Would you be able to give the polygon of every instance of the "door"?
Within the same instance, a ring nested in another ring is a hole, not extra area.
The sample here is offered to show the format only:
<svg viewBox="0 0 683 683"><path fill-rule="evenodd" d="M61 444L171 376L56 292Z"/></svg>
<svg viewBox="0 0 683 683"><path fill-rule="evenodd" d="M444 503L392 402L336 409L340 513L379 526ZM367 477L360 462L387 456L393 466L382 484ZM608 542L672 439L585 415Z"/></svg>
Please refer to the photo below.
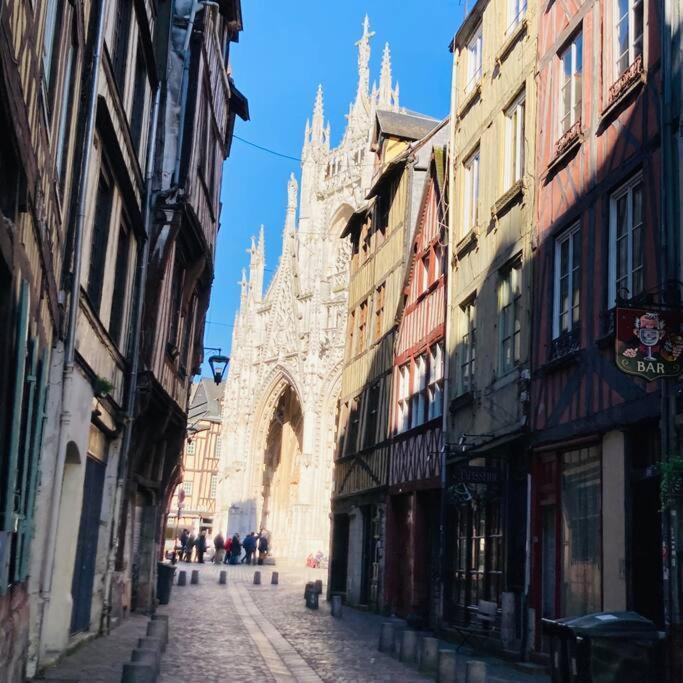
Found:
<svg viewBox="0 0 683 683"><path fill-rule="evenodd" d="M349 517L345 514L338 514L334 516L333 527L332 555L331 559L330 576L330 593L346 595L347 587L347 577L349 534Z"/></svg>
<svg viewBox="0 0 683 683"><path fill-rule="evenodd" d="M83 501L78 534L78 540L72 585L72 598L73 602L71 624L71 633L89 630L99 526L105 470L104 464L88 456L86 463Z"/></svg>

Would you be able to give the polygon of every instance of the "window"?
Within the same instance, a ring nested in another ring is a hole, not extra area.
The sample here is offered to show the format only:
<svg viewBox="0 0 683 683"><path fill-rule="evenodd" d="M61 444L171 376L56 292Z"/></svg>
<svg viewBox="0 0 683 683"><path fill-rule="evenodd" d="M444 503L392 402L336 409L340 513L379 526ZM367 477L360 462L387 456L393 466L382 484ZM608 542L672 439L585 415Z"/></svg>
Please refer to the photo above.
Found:
<svg viewBox="0 0 683 683"><path fill-rule="evenodd" d="M616 8L616 71L615 78L617 78L628 69L643 52L643 0L615 0Z"/></svg>
<svg viewBox="0 0 683 683"><path fill-rule="evenodd" d="M62 19L64 12L64 0L48 0L45 19L45 28L43 36L43 80L47 97L48 111L51 111L51 106L54 90L54 80L56 76L58 68L58 57L61 43L58 38L61 31Z"/></svg>
<svg viewBox="0 0 683 683"><path fill-rule="evenodd" d="M437 281L445 271L445 255L446 251L444 247L439 244L437 244L434 249L434 271L433 282Z"/></svg>
<svg viewBox="0 0 683 683"><path fill-rule="evenodd" d="M565 333L570 332L578 325L580 318L580 307L581 231L578 224L556 239L555 246L554 306L553 327L553 339Z"/></svg>
<svg viewBox="0 0 683 683"><path fill-rule="evenodd" d="M94 310L99 313L102 295L103 282L106 260L106 255L110 226L113 196L113 185L103 171L100 176L97 194L94 221L92 232L89 269L87 285L87 293Z"/></svg>
<svg viewBox="0 0 683 683"><path fill-rule="evenodd" d="M189 441L186 445L185 451L186 455L190 455L191 456L195 454L196 448L196 442L196 440Z"/></svg>
<svg viewBox="0 0 683 683"><path fill-rule="evenodd" d="M198 151L197 166L199 175L206 181L207 177L207 145L208 147L207 109L208 109L205 95L206 89L202 87L201 92L199 108L198 135Z"/></svg>
<svg viewBox="0 0 683 683"><path fill-rule="evenodd" d="M145 107L147 76L147 72L142 45L139 45L137 52L134 87L130 121L130 127L133 146L137 153L141 166L143 163L143 151L141 147L144 111Z"/></svg>
<svg viewBox="0 0 683 683"><path fill-rule="evenodd" d="M643 271L644 267L643 246L644 217L643 208L643 191L642 178L638 177L612 195L610 201L610 277L609 298L611 306L615 304L617 297L633 298L643 291Z"/></svg>
<svg viewBox="0 0 683 683"><path fill-rule="evenodd" d="M360 304L359 313L357 343L358 345L357 352L361 352L365 349L367 326L368 302L366 300Z"/></svg>
<svg viewBox="0 0 683 683"><path fill-rule="evenodd" d="M119 349L125 353L121 336L123 325L124 311L128 281L130 253L130 231L126 223L120 225L116 257L114 285L109 327L110 336Z"/></svg>
<svg viewBox="0 0 683 683"><path fill-rule="evenodd" d="M427 372L427 364L426 355L422 354L415 359L413 384L411 396L410 418L410 424L411 428L415 427L423 423L425 419Z"/></svg>
<svg viewBox="0 0 683 683"><path fill-rule="evenodd" d="M361 395L357 396L350 402L349 409L348 432L345 447L345 451L347 454L356 452L358 447L358 439L360 420L360 405Z"/></svg>
<svg viewBox="0 0 683 683"><path fill-rule="evenodd" d="M525 103L525 93L521 94L505 113L506 121L506 137L505 154L506 158L505 177L505 188L508 189L522 179L524 171L524 153L525 139L524 135Z"/></svg>
<svg viewBox="0 0 683 683"><path fill-rule="evenodd" d="M464 184L463 223L465 234L476 226L478 219L479 170L480 152L478 148L467 160L464 164Z"/></svg>
<svg viewBox="0 0 683 683"><path fill-rule="evenodd" d="M410 363L407 363L399 368L398 381L398 412L396 430L398 434L407 430L409 426L410 404L409 406L410 390Z"/></svg>
<svg viewBox="0 0 683 683"><path fill-rule="evenodd" d="M472 300L464 305L462 309L462 333L460 363L460 393L464 393L470 391L474 388L474 380L476 356L476 335L475 302Z"/></svg>
<svg viewBox="0 0 683 683"><path fill-rule="evenodd" d="M430 263L430 254L428 253L420 259L418 269L419 278L418 283L418 294L428 290L430 283L429 279Z"/></svg>
<svg viewBox="0 0 683 683"><path fill-rule="evenodd" d="M192 496L193 488L193 481L184 481L181 487L182 488L184 489L186 497L188 497Z"/></svg>
<svg viewBox="0 0 683 683"><path fill-rule="evenodd" d="M338 458L343 456L344 452L349 410L349 402L340 403L337 418L337 429L336 452L336 457Z"/></svg>
<svg viewBox="0 0 683 683"><path fill-rule="evenodd" d="M214 455L215 458L219 458L221 454L222 450L222 439L220 435L216 437Z"/></svg>
<svg viewBox="0 0 683 683"><path fill-rule="evenodd" d="M132 0L117 0L116 4L115 23L113 38L113 58L114 76L121 96L123 96L125 81L126 69L133 4Z"/></svg>
<svg viewBox="0 0 683 683"><path fill-rule="evenodd" d="M561 454L561 486L560 497L562 508L562 613L568 615L583 614L601 610L601 565L602 551L601 534L601 457L599 448L591 447Z"/></svg>
<svg viewBox="0 0 683 683"><path fill-rule="evenodd" d="M443 409L443 390L444 362L443 345L440 341L430 349L429 364L428 405L428 419L430 420L442 415Z"/></svg>
<svg viewBox="0 0 683 683"><path fill-rule="evenodd" d="M374 341L377 341L382 336L383 330L384 307L385 289L385 284L381 284L377 289L375 293L374 329Z"/></svg>
<svg viewBox="0 0 683 683"><path fill-rule="evenodd" d="M508 27L507 31L508 33L520 23L526 11L527 5L527 0L508 0Z"/></svg>
<svg viewBox="0 0 683 683"><path fill-rule="evenodd" d="M385 192L379 194L377 198L378 234L381 235L380 242L381 242L386 234L389 223L389 219L392 196L393 192Z"/></svg>
<svg viewBox="0 0 683 683"><path fill-rule="evenodd" d="M209 496L211 499L215 499L216 495L217 485L217 476L216 474L212 474L210 480L210 485Z"/></svg>
<svg viewBox="0 0 683 683"><path fill-rule="evenodd" d="M482 57L483 37L482 28L480 25L468 44L466 49L467 53L467 83L465 87L465 93L471 92L479 81L482 74Z"/></svg>
<svg viewBox="0 0 683 683"><path fill-rule="evenodd" d="M576 123L581 121L582 105L582 33L578 33L571 43L560 56L561 64L560 91L560 136L567 131Z"/></svg>
<svg viewBox="0 0 683 683"><path fill-rule="evenodd" d="M521 264L517 263L501 274L498 290L498 299L500 347L499 368L501 375L513 369L520 359L520 308L519 303L521 295Z"/></svg>
<svg viewBox="0 0 683 683"><path fill-rule="evenodd" d="M76 76L76 36L74 28L71 33L65 68L65 74L63 86L61 90L61 99L56 149L55 166L59 181L59 191L63 194L66 182L68 147L70 135L70 116L73 104Z"/></svg>
<svg viewBox="0 0 683 683"><path fill-rule="evenodd" d="M197 298L194 294L183 317L183 333L182 344L180 350L181 367L186 374L190 368L191 362L191 354L192 348L191 340L193 328L193 324L195 320L196 304Z"/></svg>
<svg viewBox="0 0 683 683"><path fill-rule="evenodd" d="M171 297L171 309L169 313L169 344L174 347L178 347L179 337L179 331L181 311L183 275L183 261L179 251L176 251L173 274Z"/></svg>
<svg viewBox="0 0 683 683"><path fill-rule="evenodd" d="M355 338L355 320L356 316L355 309L349 313L348 320L348 326L349 342L348 347L350 350L350 356L353 357L356 353L355 344L354 346Z"/></svg>
<svg viewBox="0 0 683 683"><path fill-rule="evenodd" d="M380 402L380 384L378 381L370 388L367 401L367 409L366 423L364 433L364 448L367 448L375 444L377 440L377 434L378 414Z"/></svg>

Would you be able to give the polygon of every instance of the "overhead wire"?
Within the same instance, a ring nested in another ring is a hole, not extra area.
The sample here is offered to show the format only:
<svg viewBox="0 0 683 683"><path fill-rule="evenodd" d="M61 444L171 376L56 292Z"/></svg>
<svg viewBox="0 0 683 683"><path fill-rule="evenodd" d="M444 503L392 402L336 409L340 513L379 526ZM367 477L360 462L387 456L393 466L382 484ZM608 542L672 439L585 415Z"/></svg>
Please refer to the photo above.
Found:
<svg viewBox="0 0 683 683"><path fill-rule="evenodd" d="M254 143L239 136L235 134L232 137L250 146L275 156L298 162L302 162L300 158L295 157L282 153L276 151L264 146Z"/></svg>

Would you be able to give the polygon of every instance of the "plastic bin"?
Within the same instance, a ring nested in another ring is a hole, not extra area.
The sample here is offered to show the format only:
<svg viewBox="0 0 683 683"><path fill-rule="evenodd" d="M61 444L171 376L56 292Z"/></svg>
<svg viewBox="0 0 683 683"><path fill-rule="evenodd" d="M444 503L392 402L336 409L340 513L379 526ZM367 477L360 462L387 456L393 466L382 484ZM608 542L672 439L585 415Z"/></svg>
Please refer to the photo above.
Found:
<svg viewBox="0 0 683 683"><path fill-rule="evenodd" d="M157 569L157 598L160 604L165 605L169 603L170 599L172 585L175 572L175 567L174 565L162 562L158 562Z"/></svg>
<svg viewBox="0 0 683 683"><path fill-rule="evenodd" d="M662 642L664 634L658 630L654 623L634 612L605 612L558 620L542 619L543 631L550 641L551 655L551 678L553 683L660 683L663 679L663 653Z"/></svg>

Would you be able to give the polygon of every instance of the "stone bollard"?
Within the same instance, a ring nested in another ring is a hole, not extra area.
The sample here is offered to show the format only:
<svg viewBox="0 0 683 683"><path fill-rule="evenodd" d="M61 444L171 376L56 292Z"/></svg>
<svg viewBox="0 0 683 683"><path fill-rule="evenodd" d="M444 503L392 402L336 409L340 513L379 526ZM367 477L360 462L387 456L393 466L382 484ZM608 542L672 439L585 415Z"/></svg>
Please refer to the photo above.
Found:
<svg viewBox="0 0 683 683"><path fill-rule="evenodd" d="M437 638L429 636L425 636L421 638L419 654L419 667L421 671L428 672L436 672L438 668L439 658L439 642Z"/></svg>
<svg viewBox="0 0 683 683"><path fill-rule="evenodd" d="M438 683L457 683L457 667L456 650L440 649L438 653L438 666L437 679Z"/></svg>
<svg viewBox="0 0 683 683"><path fill-rule="evenodd" d="M465 683L486 683L487 678L486 663L482 661L473 661L466 661L466 668Z"/></svg>
<svg viewBox="0 0 683 683"><path fill-rule="evenodd" d="M331 611L331 615L336 618L342 618L342 599L340 595L333 595L332 598Z"/></svg>
<svg viewBox="0 0 683 683"><path fill-rule="evenodd" d="M134 662L139 662L145 664L149 664L153 665L156 675L158 675L160 671L160 654L158 650L149 648L141 649L140 648L132 650L131 661Z"/></svg>
<svg viewBox="0 0 683 683"><path fill-rule="evenodd" d="M141 662L126 662L123 666L123 670L121 679L121 683L155 683L156 679L156 673L153 665Z"/></svg>
<svg viewBox="0 0 683 683"><path fill-rule="evenodd" d="M190 581L191 585L197 585L199 582L199 570L192 570L191 575L191 579Z"/></svg>
<svg viewBox="0 0 683 683"><path fill-rule="evenodd" d="M393 647L394 633L394 623L390 622L383 622L381 626L379 646L378 648L380 652L390 653Z"/></svg>
<svg viewBox="0 0 683 683"><path fill-rule="evenodd" d="M219 585L226 585L227 583L227 571L225 570L221 570L219 574Z"/></svg>
<svg viewBox="0 0 683 683"><path fill-rule="evenodd" d="M501 595L501 631L500 629L501 640L505 649L512 649L516 636L515 618L516 614L515 598L515 594L511 592L503 592Z"/></svg>
<svg viewBox="0 0 683 683"><path fill-rule="evenodd" d="M279 583L279 574L277 571L273 571L271 577L271 585L278 585Z"/></svg>
<svg viewBox="0 0 683 683"><path fill-rule="evenodd" d="M309 591L315 591L315 587L313 582L307 582L305 586L304 597L304 599L307 599Z"/></svg>
<svg viewBox="0 0 683 683"><path fill-rule="evenodd" d="M321 595L323 591L323 581L321 580L316 580L314 585L316 593L319 595Z"/></svg>
<svg viewBox="0 0 683 683"><path fill-rule="evenodd" d="M159 638L161 642L161 652L165 651L168 640L168 623L163 621L149 621L147 628L147 636Z"/></svg>
<svg viewBox="0 0 683 683"><path fill-rule="evenodd" d="M403 630L401 645L400 661L406 663L413 663L416 661L417 653L417 646L418 642L417 637L417 631L409 629Z"/></svg>
<svg viewBox="0 0 683 683"><path fill-rule="evenodd" d="M180 570L178 574L177 585L180 586L185 586L187 583L187 572L184 570Z"/></svg>
<svg viewBox="0 0 683 683"><path fill-rule="evenodd" d="M261 585L261 573L260 571L256 571L254 572L253 583L255 585Z"/></svg>
<svg viewBox="0 0 683 683"><path fill-rule="evenodd" d="M306 601L306 607L310 609L315 609L316 611L319 607L319 596L315 590L307 592Z"/></svg>

